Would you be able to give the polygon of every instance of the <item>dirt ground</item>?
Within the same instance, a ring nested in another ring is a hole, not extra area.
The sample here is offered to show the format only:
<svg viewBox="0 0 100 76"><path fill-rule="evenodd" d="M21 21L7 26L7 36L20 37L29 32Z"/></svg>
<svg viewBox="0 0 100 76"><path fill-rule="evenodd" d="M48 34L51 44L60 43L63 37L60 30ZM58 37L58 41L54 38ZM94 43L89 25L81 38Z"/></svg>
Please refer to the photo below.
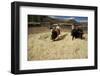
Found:
<svg viewBox="0 0 100 76"><path fill-rule="evenodd" d="M88 48L87 43L88 45L87 40L87 34L84 34L85 39L81 40L82 39L76 39L72 40L72 38L70 34L70 31L64 30L61 31L61 33L62 37L64 35L66 36L62 39L58 41L53 41L49 38L51 38L51 31L49 29L42 27L39 27L35 28L29 28L28 39L28 59L29 61L38 60L51 60L66 59L81 59L88 58Z"/></svg>

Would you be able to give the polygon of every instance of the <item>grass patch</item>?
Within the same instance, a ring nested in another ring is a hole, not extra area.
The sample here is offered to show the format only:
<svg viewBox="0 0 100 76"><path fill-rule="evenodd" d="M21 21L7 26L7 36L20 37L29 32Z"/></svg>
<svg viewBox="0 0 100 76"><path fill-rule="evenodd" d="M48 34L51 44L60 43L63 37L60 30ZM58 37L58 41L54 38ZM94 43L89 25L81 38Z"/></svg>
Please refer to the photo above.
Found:
<svg viewBox="0 0 100 76"><path fill-rule="evenodd" d="M51 33L49 32L45 32L47 33L30 34L29 33L28 40L28 59L29 61L36 60L50 60L65 59L81 59L88 58L88 50L87 43L87 39L83 40L79 39L72 40L72 38L69 32L62 32L61 35L65 37L64 38L60 40L56 41L52 41L51 38ZM83 35L87 38L87 34Z"/></svg>

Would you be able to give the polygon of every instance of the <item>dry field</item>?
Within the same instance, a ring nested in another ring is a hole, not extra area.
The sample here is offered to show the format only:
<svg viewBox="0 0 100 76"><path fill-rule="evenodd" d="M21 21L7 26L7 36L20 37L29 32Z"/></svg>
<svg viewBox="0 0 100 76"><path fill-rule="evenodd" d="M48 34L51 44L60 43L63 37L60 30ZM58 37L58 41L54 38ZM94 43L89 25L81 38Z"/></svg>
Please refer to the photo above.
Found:
<svg viewBox="0 0 100 76"><path fill-rule="evenodd" d="M72 40L72 38L69 31L62 31L61 34L62 36L65 35L64 38L58 41L53 41L50 39L51 35L51 33L49 29L44 29L39 27L37 28L33 28L29 29L28 38L28 59L29 61L38 60L50 60L65 59L79 59L88 58L88 53L87 42L87 34L84 34L84 36L86 39L83 40L79 39ZM39 32L34 32L37 31Z"/></svg>

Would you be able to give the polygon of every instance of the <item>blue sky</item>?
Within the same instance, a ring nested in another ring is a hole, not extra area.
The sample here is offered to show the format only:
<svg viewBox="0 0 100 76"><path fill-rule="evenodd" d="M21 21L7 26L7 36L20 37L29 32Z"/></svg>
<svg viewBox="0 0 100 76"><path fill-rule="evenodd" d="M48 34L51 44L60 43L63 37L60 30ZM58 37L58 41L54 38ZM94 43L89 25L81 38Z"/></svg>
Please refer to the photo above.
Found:
<svg viewBox="0 0 100 76"><path fill-rule="evenodd" d="M49 16L49 17L58 19L65 20L74 19L79 22L88 22L88 17L76 16Z"/></svg>

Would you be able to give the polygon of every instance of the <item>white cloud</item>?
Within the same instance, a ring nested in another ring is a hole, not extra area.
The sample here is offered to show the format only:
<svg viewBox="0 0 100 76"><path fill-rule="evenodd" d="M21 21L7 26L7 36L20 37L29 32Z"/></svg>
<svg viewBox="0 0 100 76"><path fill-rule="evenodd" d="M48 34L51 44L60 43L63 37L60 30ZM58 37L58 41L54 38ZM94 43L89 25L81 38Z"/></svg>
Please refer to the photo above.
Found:
<svg viewBox="0 0 100 76"><path fill-rule="evenodd" d="M88 20L81 20L78 22L88 22Z"/></svg>
<svg viewBox="0 0 100 76"><path fill-rule="evenodd" d="M76 18L73 17L69 17L71 18L62 18L65 20L71 20Z"/></svg>

